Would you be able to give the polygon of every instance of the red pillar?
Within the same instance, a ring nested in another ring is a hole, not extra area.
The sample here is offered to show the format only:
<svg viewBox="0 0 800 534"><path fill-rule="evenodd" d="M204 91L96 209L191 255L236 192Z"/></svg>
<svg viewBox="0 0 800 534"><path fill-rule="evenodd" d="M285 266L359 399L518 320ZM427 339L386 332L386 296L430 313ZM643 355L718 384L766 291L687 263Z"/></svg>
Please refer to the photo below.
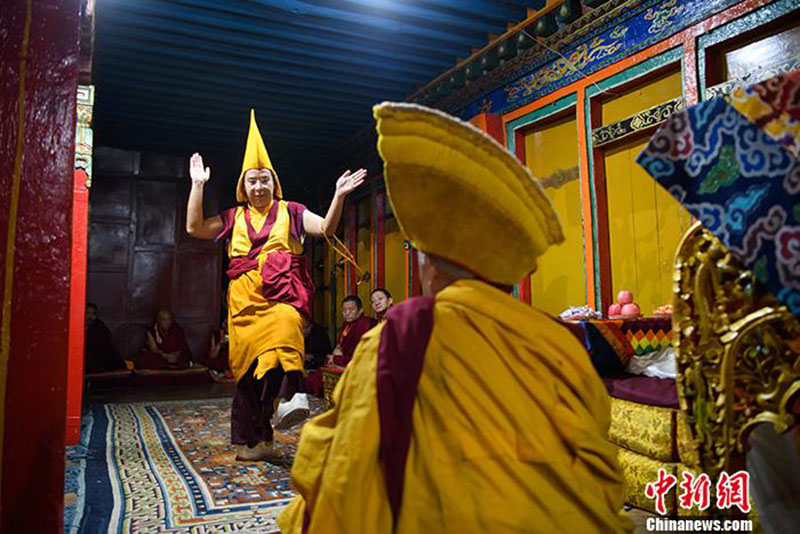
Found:
<svg viewBox="0 0 800 534"><path fill-rule="evenodd" d="M80 428L83 387L85 320L86 271L88 204L88 191L85 185L86 173L76 169L73 200L72 255L71 264L69 332L69 347L67 381L66 445L76 445L80 440Z"/></svg>
<svg viewBox="0 0 800 534"><path fill-rule="evenodd" d="M71 219L72 213L75 120L78 73L79 0L16 0L4 3L0 13L0 32L3 36L2 59L3 75L0 79L0 227L0 264L3 268L0 347L0 532L60 533L63 527L64 445L65 426L65 384L68 348Z"/></svg>
<svg viewBox="0 0 800 534"><path fill-rule="evenodd" d="M69 332L69 347L67 381L66 445L76 445L80 440L84 366L86 284L87 268L87 245L89 198L89 188L91 181L92 143L91 122L94 90L93 86L81 86L78 91L74 180L73 187L72 238Z"/></svg>

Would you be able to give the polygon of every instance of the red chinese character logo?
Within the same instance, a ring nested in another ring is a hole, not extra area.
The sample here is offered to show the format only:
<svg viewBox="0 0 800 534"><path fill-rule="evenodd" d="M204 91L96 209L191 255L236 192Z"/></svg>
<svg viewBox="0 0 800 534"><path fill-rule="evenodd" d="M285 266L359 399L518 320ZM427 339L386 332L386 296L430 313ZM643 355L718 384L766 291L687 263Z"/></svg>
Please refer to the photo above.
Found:
<svg viewBox="0 0 800 534"><path fill-rule="evenodd" d="M647 483L645 490L645 495L647 498L656 500L656 509L659 514L664 515L667 513L664 502L664 497L677 483L677 477L667 473L662 467L658 471L658 478L655 482Z"/></svg>
<svg viewBox="0 0 800 534"><path fill-rule="evenodd" d="M739 471L732 475L728 475L724 470L721 474L716 486L717 504L717 509L727 509L736 506L744 513L750 512L749 493L749 473L743 471Z"/></svg>
<svg viewBox="0 0 800 534"><path fill-rule="evenodd" d="M682 474L683 480L680 484L681 493L679 496L679 506L684 509L691 509L695 503L700 511L705 510L710 506L710 491L711 481L707 474L703 473L695 479L695 477L692 473L683 471Z"/></svg>

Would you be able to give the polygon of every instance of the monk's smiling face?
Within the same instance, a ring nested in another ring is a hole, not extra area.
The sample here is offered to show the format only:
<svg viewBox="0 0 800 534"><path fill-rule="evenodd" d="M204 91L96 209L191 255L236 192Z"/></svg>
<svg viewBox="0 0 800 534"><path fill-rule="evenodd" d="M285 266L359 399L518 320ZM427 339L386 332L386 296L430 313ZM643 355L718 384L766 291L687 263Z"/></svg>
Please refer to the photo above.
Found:
<svg viewBox="0 0 800 534"><path fill-rule="evenodd" d="M274 193L275 183L273 176L272 171L268 169L249 169L244 176L244 183L245 191L249 204L256 208L266 208L272 201Z"/></svg>
<svg viewBox="0 0 800 534"><path fill-rule="evenodd" d="M359 307L356 302L350 301L345 301L342 305L342 314L345 322L352 322L357 320L363 313L363 309Z"/></svg>

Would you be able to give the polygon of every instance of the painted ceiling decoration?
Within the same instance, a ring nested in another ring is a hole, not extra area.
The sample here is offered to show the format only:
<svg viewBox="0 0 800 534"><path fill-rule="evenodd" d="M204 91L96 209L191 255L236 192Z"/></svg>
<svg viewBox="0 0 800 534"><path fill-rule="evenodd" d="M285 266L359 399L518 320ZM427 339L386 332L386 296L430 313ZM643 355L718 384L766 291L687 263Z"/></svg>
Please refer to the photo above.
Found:
<svg viewBox="0 0 800 534"><path fill-rule="evenodd" d="M231 161L240 158L247 128L248 110L254 108L279 172L314 178L310 169L331 157L362 128L371 123L371 105L382 100L404 100L444 72L469 57L497 35L534 16L538 9L551 9L544 0L260 0L235 1L201 0L102 0L97 3L94 83L97 87L95 121L97 144L180 155L200 151L230 155ZM504 49L488 59L487 67L512 53Z"/></svg>

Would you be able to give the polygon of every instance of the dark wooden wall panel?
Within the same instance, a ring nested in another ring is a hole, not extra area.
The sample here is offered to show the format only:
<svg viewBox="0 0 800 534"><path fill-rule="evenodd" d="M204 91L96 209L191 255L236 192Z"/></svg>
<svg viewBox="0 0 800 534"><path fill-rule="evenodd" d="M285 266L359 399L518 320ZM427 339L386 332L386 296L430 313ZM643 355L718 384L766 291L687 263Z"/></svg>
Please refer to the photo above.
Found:
<svg viewBox="0 0 800 534"><path fill-rule="evenodd" d="M140 180L137 183L136 223L136 245L173 245L175 241L176 225L176 189L175 184L168 182Z"/></svg>
<svg viewBox="0 0 800 534"><path fill-rule="evenodd" d="M194 361L205 361L208 354L211 333L219 328L219 324L215 324L208 322L195 323L193 322L182 322L181 324L187 339Z"/></svg>
<svg viewBox="0 0 800 534"><path fill-rule="evenodd" d="M124 323L126 321L127 281L128 275L126 271L120 272L89 271L87 277L87 301L97 305L104 321L111 328L110 322Z"/></svg>
<svg viewBox="0 0 800 534"><path fill-rule="evenodd" d="M105 178L101 181L94 181L92 185L90 193L91 201L91 212L90 214L92 218L112 218L129 219L131 214L131 179L126 177L116 177L112 175Z"/></svg>
<svg viewBox="0 0 800 534"><path fill-rule="evenodd" d="M95 221L90 223L89 228L90 239L88 246L88 270L93 271L119 270L127 271L130 230L129 223Z"/></svg>
<svg viewBox="0 0 800 534"><path fill-rule="evenodd" d="M149 321L146 323L129 323L123 324L113 330L115 341L121 349L120 353L129 357L139 352L146 343L146 334L147 328L154 321Z"/></svg>
<svg viewBox="0 0 800 534"><path fill-rule="evenodd" d="M99 146L94 148L94 159L93 164L95 172L101 172L108 179L109 173L117 173L132 176L139 174L140 160L140 155L138 152L108 147Z"/></svg>
<svg viewBox="0 0 800 534"><path fill-rule="evenodd" d="M178 271L177 306L174 312L182 316L198 319L213 316L218 313L218 302L209 296L214 294L208 290L219 284L220 273L219 264L219 255L212 252L201 252L183 252L179 254L177 265Z"/></svg>
<svg viewBox="0 0 800 534"><path fill-rule="evenodd" d="M163 307L172 307L172 292L174 255L172 251L165 252L155 251L140 251L135 253L129 281L130 302L129 307L129 317L133 320L147 322L154 318L159 309Z"/></svg>
<svg viewBox="0 0 800 534"><path fill-rule="evenodd" d="M193 239L185 233L185 204L190 193L185 159L100 147L95 150L95 175L90 197L89 265L87 299L99 305L101 318L109 325L118 350L128 358L136 354L144 344L146 328L152 323L159 308L166 307L172 310L176 321L183 327L195 357L204 357L207 352L210 332L219 327L223 287L221 267L221 247L212 241ZM217 214L218 183L212 183L205 189L204 208L207 215Z"/></svg>

